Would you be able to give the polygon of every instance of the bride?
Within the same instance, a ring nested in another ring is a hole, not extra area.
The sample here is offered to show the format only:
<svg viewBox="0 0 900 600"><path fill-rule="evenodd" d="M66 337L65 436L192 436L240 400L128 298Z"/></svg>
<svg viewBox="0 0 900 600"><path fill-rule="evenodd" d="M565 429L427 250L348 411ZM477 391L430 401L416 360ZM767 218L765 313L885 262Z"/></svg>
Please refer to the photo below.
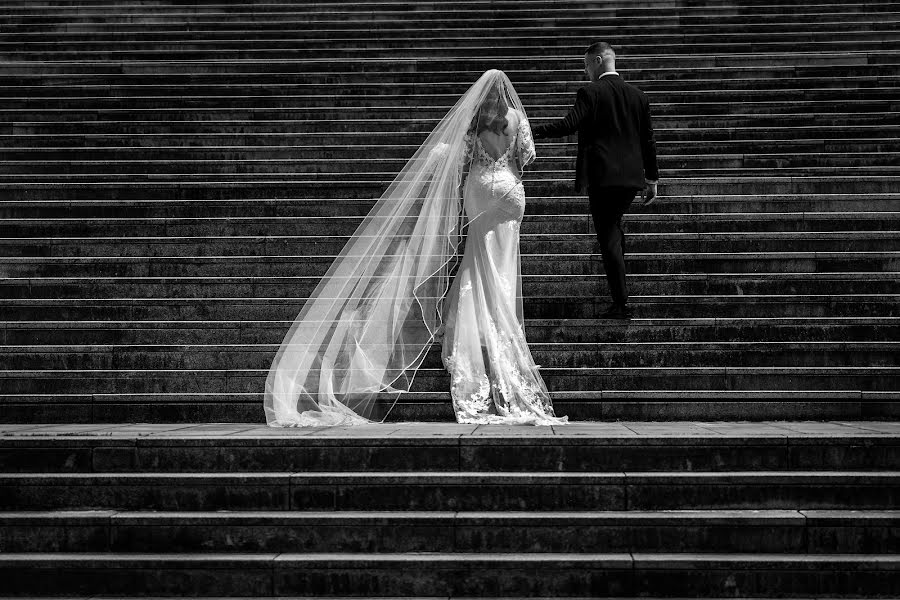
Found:
<svg viewBox="0 0 900 600"><path fill-rule="evenodd" d="M450 376L452 404L458 423L555 425L568 422L568 416L556 417L548 393L525 339L521 292L519 229L526 199L521 178L524 167L536 158L531 132L523 107L506 74L494 69L483 74L443 118L370 211L304 305L277 352L266 381L264 407L268 424L275 427L352 425L384 422L402 392L407 392L432 343L442 341L442 361Z"/></svg>

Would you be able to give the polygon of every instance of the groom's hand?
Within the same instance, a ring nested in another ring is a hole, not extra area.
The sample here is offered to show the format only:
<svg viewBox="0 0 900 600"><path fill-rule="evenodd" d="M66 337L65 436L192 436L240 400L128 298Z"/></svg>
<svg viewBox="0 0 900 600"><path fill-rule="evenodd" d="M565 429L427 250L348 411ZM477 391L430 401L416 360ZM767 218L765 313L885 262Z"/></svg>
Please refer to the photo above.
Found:
<svg viewBox="0 0 900 600"><path fill-rule="evenodd" d="M642 197L643 201L642 206L649 206L654 200L657 196L657 183L647 183L646 187L642 191Z"/></svg>

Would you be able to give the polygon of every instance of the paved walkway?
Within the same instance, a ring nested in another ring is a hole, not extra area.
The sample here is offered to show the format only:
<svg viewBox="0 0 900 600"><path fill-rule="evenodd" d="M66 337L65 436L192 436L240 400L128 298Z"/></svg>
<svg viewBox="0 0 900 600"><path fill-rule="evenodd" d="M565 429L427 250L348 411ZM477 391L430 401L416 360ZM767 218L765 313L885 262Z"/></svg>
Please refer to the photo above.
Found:
<svg viewBox="0 0 900 600"><path fill-rule="evenodd" d="M481 436L514 437L550 437L554 436L623 437L697 436L702 437L774 437L833 436L844 437L900 435L900 421L818 421L708 422L688 421L666 422L576 422L566 425L548 427L483 425L463 425L455 423L415 422L378 424L350 427L298 428L272 428L256 423L190 423L156 424L137 423L99 424L0 424L0 437L62 436L107 436L140 437L146 436L183 437L209 436L216 437L292 437L309 436L370 438L393 437L474 437Z"/></svg>

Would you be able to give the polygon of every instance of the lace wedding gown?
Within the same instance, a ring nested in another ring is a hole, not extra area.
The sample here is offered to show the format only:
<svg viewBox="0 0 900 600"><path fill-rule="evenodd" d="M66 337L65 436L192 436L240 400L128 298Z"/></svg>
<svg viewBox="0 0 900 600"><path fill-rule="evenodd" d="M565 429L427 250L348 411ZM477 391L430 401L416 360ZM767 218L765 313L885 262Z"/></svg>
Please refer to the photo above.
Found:
<svg viewBox="0 0 900 600"><path fill-rule="evenodd" d="M556 417L545 385L532 358L524 332L519 245L520 228L525 206L525 192L520 176L521 170L536 157L528 120L521 114L511 109L508 114L510 135L498 135L491 131L466 134L463 170L469 169L464 185L463 204L468 230L462 261L449 293L442 356L443 362L451 377L451 398L457 421L461 423L552 425L568 422L568 417ZM499 156L491 152L504 145L506 149Z"/></svg>
<svg viewBox="0 0 900 600"><path fill-rule="evenodd" d="M266 380L263 403L267 423L274 427L308 427L360 425L386 421L402 393L410 391L416 374L443 331L442 359L451 376L452 403L459 423L557 424L567 422L567 417L555 417L548 393L529 351L524 333L519 261L519 228L526 200L520 176L521 169L535 158L534 146L523 105L505 72L489 69L461 96L404 166L360 224L307 299L288 330L274 358ZM451 266L460 263L455 278Z"/></svg>

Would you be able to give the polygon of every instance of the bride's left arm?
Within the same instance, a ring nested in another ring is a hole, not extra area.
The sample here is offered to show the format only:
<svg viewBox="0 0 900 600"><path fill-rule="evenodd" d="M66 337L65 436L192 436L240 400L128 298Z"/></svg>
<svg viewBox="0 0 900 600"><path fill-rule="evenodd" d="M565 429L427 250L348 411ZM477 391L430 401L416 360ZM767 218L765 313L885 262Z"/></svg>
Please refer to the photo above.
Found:
<svg viewBox="0 0 900 600"><path fill-rule="evenodd" d="M517 130L517 151L516 156L518 169L520 178L524 176L524 170L525 166L533 162L536 157L536 152L530 125L527 119L524 115L520 114L520 118Z"/></svg>

